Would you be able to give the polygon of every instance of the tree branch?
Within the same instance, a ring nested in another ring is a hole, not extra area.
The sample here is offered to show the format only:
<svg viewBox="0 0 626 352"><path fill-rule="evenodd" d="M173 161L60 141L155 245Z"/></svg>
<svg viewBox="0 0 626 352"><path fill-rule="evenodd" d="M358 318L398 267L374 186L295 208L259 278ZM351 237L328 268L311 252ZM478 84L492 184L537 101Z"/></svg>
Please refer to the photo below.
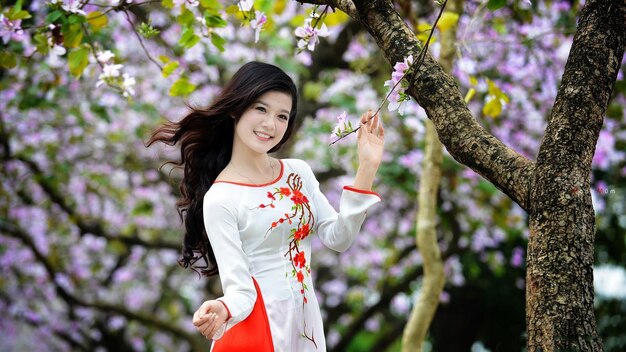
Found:
<svg viewBox="0 0 626 352"><path fill-rule="evenodd" d="M83 299L70 292L56 282L55 278L57 271L49 258L44 255L36 246L34 242L26 232L17 226L4 222L0 222L0 232L11 237L18 239L31 250L35 257L44 267L51 282L54 286L58 295L70 306L76 305L95 309L106 312L114 312L128 319L137 321L162 331L170 333L187 341L193 346L193 350L200 351L207 348L205 341L197 336L190 333L173 324L157 319L154 314L148 314L129 310L121 306L105 302L93 301L91 302Z"/></svg>
<svg viewBox="0 0 626 352"><path fill-rule="evenodd" d="M295 0L302 4L306 3L316 5L329 5L334 8L337 8L349 15L351 17L356 19L357 14L356 8L352 0Z"/></svg>
<svg viewBox="0 0 626 352"><path fill-rule="evenodd" d="M479 125L465 104L464 99L454 81L432 57L429 53L426 53L424 63L416 73L415 83L409 92L425 110L429 118L434 124L440 139L454 159L471 168L495 185L523 208L527 210L529 205L528 198L529 189L528 185L535 168L535 164L505 145ZM356 17L372 35L390 63L397 63L412 54L417 57L421 46L416 37L396 11L391 1L387 0L364 1L354 1L358 13Z"/></svg>
<svg viewBox="0 0 626 352"><path fill-rule="evenodd" d="M180 250L180 244L160 240L146 241L140 238L136 232L130 236L116 236L106 232L101 221L94 219L87 219L76 211L66 200L62 194L56 190L39 166L33 161L21 156L9 156L9 158L20 161L27 165L33 174L33 178L42 188L51 200L63 210L79 229L81 235L91 234L111 240L117 240L129 246L137 245L153 249L165 249Z"/></svg>

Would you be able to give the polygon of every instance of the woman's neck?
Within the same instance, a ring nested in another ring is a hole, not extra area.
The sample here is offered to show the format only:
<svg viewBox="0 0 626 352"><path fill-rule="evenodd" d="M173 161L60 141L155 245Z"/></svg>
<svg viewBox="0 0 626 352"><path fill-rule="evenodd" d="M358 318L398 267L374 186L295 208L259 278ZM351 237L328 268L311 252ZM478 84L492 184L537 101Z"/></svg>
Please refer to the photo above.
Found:
<svg viewBox="0 0 626 352"><path fill-rule="evenodd" d="M277 176L280 171L280 166L278 162L267 154L266 153L260 154L237 153L233 152L231 159L225 170L227 173L223 176L228 179L231 180L235 179L243 183L262 184L273 181Z"/></svg>

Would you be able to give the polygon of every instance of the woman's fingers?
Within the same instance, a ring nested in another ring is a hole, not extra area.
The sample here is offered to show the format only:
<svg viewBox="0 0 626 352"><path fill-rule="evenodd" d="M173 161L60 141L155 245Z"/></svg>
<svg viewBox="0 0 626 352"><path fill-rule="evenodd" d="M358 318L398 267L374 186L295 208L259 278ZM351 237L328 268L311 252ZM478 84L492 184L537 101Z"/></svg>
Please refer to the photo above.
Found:
<svg viewBox="0 0 626 352"><path fill-rule="evenodd" d="M207 318L203 324L199 326L197 326L197 330L199 330L203 336L204 336L208 339L211 339L216 331L217 325L216 320L217 322L217 315L214 313L208 313Z"/></svg>
<svg viewBox="0 0 626 352"><path fill-rule="evenodd" d="M209 311L210 306L208 302L206 300L194 314L193 319L193 323L196 327L197 326L201 325L204 321L202 320L205 318Z"/></svg>
<svg viewBox="0 0 626 352"><path fill-rule="evenodd" d="M377 132L380 124L379 123L379 115L377 112L376 115L374 115L372 123L372 127L371 132Z"/></svg>
<svg viewBox="0 0 626 352"><path fill-rule="evenodd" d="M216 329L216 325L217 316L215 315L213 315L207 325L208 325L203 334L207 339L211 339L213 336Z"/></svg>

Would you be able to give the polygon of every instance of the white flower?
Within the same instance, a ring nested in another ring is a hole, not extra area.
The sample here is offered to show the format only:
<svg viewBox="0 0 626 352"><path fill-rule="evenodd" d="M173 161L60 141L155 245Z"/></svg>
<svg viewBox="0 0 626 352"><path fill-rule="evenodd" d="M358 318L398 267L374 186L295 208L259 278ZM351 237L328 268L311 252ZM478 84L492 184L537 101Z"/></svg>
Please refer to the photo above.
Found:
<svg viewBox="0 0 626 352"><path fill-rule="evenodd" d="M296 36L302 38L298 42L298 48L301 50L308 47L308 50L313 51L317 43L319 43L319 37L325 37L330 34L326 25L322 24L320 28L316 28L312 27L312 22L314 18L309 18L305 20L303 27L296 28L295 33Z"/></svg>
<svg viewBox="0 0 626 352"><path fill-rule="evenodd" d="M65 55L66 51L66 49L62 46L56 44L55 43L49 51L48 55L47 62L50 67L57 68L62 67L65 63L61 60L61 56Z"/></svg>
<svg viewBox="0 0 626 352"><path fill-rule="evenodd" d="M120 64L106 64L103 68L103 72L99 75L99 79L96 84L96 88L105 83L106 83L107 79L121 76L120 75L120 69L124 66Z"/></svg>
<svg viewBox="0 0 626 352"><path fill-rule="evenodd" d="M259 41L260 32L262 29L263 25L267 22L267 18L265 14L264 13L259 11L255 11L255 19L252 19L250 22L251 27L255 30L255 43Z"/></svg>
<svg viewBox="0 0 626 352"><path fill-rule="evenodd" d="M120 73L120 71L119 70L124 66L121 64L108 64L104 66L102 75L104 75L104 77L119 77Z"/></svg>
<svg viewBox="0 0 626 352"><path fill-rule="evenodd" d="M51 49L50 51L50 55L61 56L65 54L66 53L66 49L63 46L55 44Z"/></svg>
<svg viewBox="0 0 626 352"><path fill-rule="evenodd" d="M86 14L80 7L82 5L80 0L64 0L62 5L61 7L66 11L83 15L87 15Z"/></svg>
<svg viewBox="0 0 626 352"><path fill-rule="evenodd" d="M134 86L136 82L135 78L131 76L127 73L123 73L123 81L122 85L124 90L123 96L127 97L135 94Z"/></svg>
<svg viewBox="0 0 626 352"><path fill-rule="evenodd" d="M240 11L245 12L250 11L253 5L253 0L241 0L238 2L238 6L240 10Z"/></svg>
<svg viewBox="0 0 626 352"><path fill-rule="evenodd" d="M115 54L108 50L105 51L97 53L97 60L101 63L107 63L111 58L115 57Z"/></svg>
<svg viewBox="0 0 626 352"><path fill-rule="evenodd" d="M332 135L335 136L341 137L350 133L353 131L353 127L351 123L352 122L348 120L347 116L346 111L344 111L339 115L337 117L337 123L332 132Z"/></svg>

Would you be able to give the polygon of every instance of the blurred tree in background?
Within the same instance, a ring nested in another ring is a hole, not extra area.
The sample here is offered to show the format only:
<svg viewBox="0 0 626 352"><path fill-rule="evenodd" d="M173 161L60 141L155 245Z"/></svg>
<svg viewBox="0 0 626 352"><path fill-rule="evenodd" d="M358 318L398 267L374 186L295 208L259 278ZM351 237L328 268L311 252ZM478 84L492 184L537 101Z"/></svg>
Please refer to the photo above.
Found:
<svg viewBox="0 0 626 352"><path fill-rule="evenodd" d="M143 147L151 130L164 120L182 117L185 103L208 105L231 74L245 61L259 60L277 64L290 73L300 88L299 133L281 156L302 158L312 164L330 201L336 205L356 161L353 135L329 147L338 116L344 112L355 125L362 110L379 108L390 88L384 85L393 69L366 30L342 11L290 1L132 0L3 2L0 18L0 279L0 350L109 350L113 351L206 350L209 344L192 328L191 315L203 300L221 295L218 279L203 279L177 266L182 231L176 208L178 171L158 168L163 160L175 156L175 150ZM422 281L421 255L415 248L416 191L420 182L425 113L413 100L402 105L403 114L384 111L388 143L377 189L385 202L370 213L352 249L339 255L318 244L313 265L331 351L399 351L403 329ZM445 264L446 283L427 343L434 351L464 351L468 350L519 351L526 345L524 303L526 252L528 228L526 212L493 185L444 153L436 232ZM582 4L571 1L467 1L460 18L444 12L429 43L429 51L438 58L442 31L457 25L456 59L452 72L477 122L503 142L531 160L535 158L551 112ZM593 157L592 192L596 217L596 319L606 352L626 349L626 295L625 291L626 235L626 125L623 108L626 104L626 82L621 69ZM413 31L425 44L440 9L434 2L395 1L396 9L404 18L414 18Z"/></svg>

